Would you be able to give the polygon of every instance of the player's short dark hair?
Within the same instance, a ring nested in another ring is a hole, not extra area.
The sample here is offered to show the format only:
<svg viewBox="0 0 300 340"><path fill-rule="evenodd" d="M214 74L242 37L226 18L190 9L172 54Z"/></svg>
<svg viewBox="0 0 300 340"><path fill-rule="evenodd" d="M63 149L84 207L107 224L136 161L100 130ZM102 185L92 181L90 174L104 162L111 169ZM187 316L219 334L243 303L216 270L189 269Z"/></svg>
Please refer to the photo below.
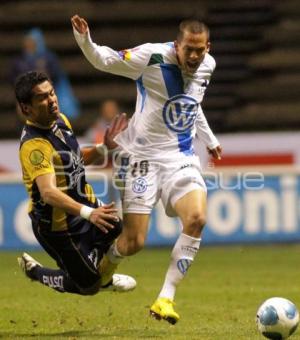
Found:
<svg viewBox="0 0 300 340"><path fill-rule="evenodd" d="M193 34L201 33L205 32L207 36L207 41L209 41L209 38L210 34L209 29L205 23L195 19L187 19L183 21L182 21L179 26L179 31L177 35L177 41L179 42L183 39L184 33L184 32L195 33Z"/></svg>
<svg viewBox="0 0 300 340"><path fill-rule="evenodd" d="M28 72L23 74L18 77L15 83L15 94L16 98L19 103L28 104L30 104L32 99L32 89L37 85L42 83L46 81L50 81L48 77L45 73L36 71L30 71Z"/></svg>

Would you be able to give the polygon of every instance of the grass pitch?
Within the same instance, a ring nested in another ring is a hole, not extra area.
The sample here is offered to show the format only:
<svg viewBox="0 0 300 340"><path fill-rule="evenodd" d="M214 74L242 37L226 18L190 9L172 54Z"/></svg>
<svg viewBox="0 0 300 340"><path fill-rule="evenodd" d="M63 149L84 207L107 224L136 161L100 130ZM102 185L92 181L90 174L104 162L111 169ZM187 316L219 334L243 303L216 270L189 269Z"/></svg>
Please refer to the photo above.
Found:
<svg viewBox="0 0 300 340"><path fill-rule="evenodd" d="M177 292L176 309L181 317L177 325L172 326L163 321L158 321L149 317L149 307L156 297L160 289L169 260L170 249L148 249L124 261L118 271L132 275L138 280L137 290L126 294L108 293L100 293L96 296L84 297L68 294L61 294L39 284L28 280L18 268L16 258L19 253L1 252L0 257L0 338L7 339L127 339L182 339L225 340L264 339L257 332L254 320L258 306L266 299L273 296L287 297L300 307L300 277L299 273L300 245L290 245L289 246L243 247L203 247L185 279ZM52 260L43 252L29 253L45 265L55 266ZM300 329L291 339L300 339Z"/></svg>

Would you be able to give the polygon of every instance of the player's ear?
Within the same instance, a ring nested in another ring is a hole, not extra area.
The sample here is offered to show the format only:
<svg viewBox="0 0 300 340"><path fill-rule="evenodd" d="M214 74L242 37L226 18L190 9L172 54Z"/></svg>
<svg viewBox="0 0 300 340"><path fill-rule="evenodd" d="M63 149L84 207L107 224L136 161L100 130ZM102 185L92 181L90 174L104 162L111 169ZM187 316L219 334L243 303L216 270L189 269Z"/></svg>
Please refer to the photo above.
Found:
<svg viewBox="0 0 300 340"><path fill-rule="evenodd" d="M29 116L30 112L29 107L27 104L21 103L19 105L23 114L26 116Z"/></svg>
<svg viewBox="0 0 300 340"><path fill-rule="evenodd" d="M210 50L211 44L209 40L207 43L207 52L211 51Z"/></svg>
<svg viewBox="0 0 300 340"><path fill-rule="evenodd" d="M206 52L209 52L211 48L210 35L208 31L206 33Z"/></svg>

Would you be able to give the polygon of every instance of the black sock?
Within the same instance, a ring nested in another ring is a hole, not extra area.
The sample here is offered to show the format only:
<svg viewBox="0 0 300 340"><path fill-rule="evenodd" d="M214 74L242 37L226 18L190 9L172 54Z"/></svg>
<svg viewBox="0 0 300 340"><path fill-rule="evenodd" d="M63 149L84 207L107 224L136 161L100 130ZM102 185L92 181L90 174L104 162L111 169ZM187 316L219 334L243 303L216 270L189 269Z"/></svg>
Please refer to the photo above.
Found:
<svg viewBox="0 0 300 340"><path fill-rule="evenodd" d="M39 266L36 266L32 271L32 276L41 283L60 292L65 292L72 293L81 294L80 290L79 289L75 284L72 279L70 279L64 271L60 269L55 270Z"/></svg>

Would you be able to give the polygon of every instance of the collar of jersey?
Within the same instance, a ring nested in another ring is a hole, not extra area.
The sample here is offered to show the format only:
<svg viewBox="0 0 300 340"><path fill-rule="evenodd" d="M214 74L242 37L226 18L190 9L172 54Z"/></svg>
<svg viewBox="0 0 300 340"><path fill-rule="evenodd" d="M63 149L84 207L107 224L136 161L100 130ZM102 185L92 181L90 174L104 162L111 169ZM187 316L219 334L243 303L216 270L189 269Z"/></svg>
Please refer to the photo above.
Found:
<svg viewBox="0 0 300 340"><path fill-rule="evenodd" d="M54 121L51 125L46 127L41 125L37 123L35 123L29 120L26 120L26 125L33 126L34 126L41 129L48 130L52 128L56 123L56 121Z"/></svg>

